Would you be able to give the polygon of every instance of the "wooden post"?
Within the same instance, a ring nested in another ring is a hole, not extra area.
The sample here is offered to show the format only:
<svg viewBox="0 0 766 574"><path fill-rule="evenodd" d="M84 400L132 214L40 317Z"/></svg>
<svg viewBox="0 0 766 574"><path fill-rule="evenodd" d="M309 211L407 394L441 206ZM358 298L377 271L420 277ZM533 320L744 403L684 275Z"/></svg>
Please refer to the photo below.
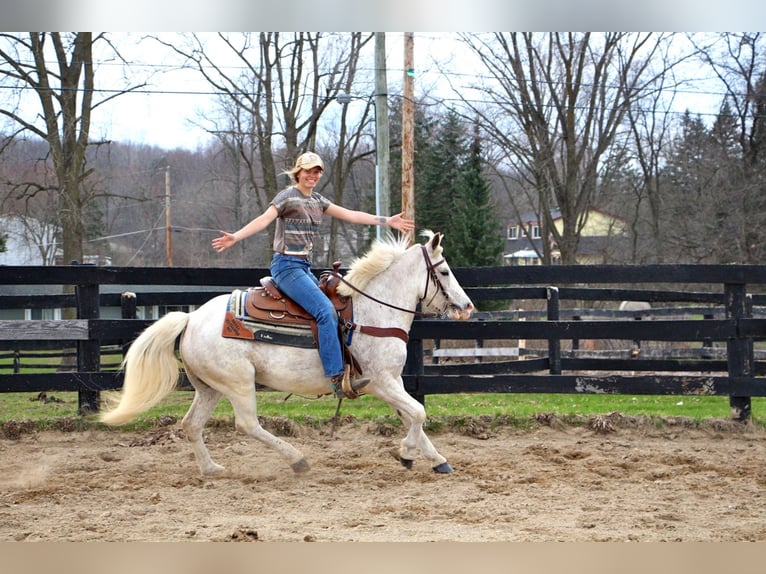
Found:
<svg viewBox="0 0 766 574"><path fill-rule="evenodd" d="M123 292L121 295L121 319L137 319L137 298L135 293L131 292ZM123 340L121 345L123 357L124 357L128 350L132 341L125 341Z"/></svg>
<svg viewBox="0 0 766 574"><path fill-rule="evenodd" d="M166 165L165 178L165 198L166 240L166 251L167 267L173 267L172 252L172 237L171 214L170 180L170 167Z"/></svg>
<svg viewBox="0 0 766 574"><path fill-rule="evenodd" d="M418 339L410 338L407 347L407 356L404 368L403 373L409 375L415 375L417 381L424 373L423 346L423 339ZM416 388L415 392L410 392L410 395L423 405L425 406L425 396Z"/></svg>
<svg viewBox="0 0 766 574"><path fill-rule="evenodd" d="M548 339L548 345L549 367L549 373L553 375L561 374L561 343L559 339ZM552 286L546 288L547 298L547 320L552 321L558 321L560 317L560 309L559 288Z"/></svg>
<svg viewBox="0 0 766 574"><path fill-rule="evenodd" d="M753 342L751 338L738 337L727 340L727 351L728 373L729 377L734 378L752 376L754 372L754 357ZM725 284L725 297L726 317L737 320L752 315L752 304L747 304L751 297L746 294L746 286L742 284ZM743 422L749 419L751 412L751 396L737 396L731 395L729 399L731 416L736 420Z"/></svg>
<svg viewBox="0 0 766 574"><path fill-rule="evenodd" d="M405 31L404 38L404 67L403 90L402 118L402 209L406 218L415 219L414 188L414 33ZM409 243L414 244L414 231L408 233Z"/></svg>
<svg viewBox="0 0 766 574"><path fill-rule="evenodd" d="M376 136L376 187L378 191L376 214L386 216L390 215L390 192L389 175L390 153L387 95L387 72L385 56L385 32L375 32L375 102L374 106L375 112ZM378 234L382 228L377 225Z"/></svg>
<svg viewBox="0 0 766 574"><path fill-rule="evenodd" d="M571 347L573 352L579 350L580 346L580 342L579 339L575 338L576 339L572 339ZM572 319L573 321L577 321L582 320L582 317L578 315L573 315Z"/></svg>
<svg viewBox="0 0 766 574"><path fill-rule="evenodd" d="M99 284L79 284L75 289L78 319L98 319L100 315ZM87 340L77 341L77 372L98 372L100 368L100 340L91 338ZM89 389L81 385L78 391L78 414L84 416L98 411L100 406L100 394L98 390Z"/></svg>

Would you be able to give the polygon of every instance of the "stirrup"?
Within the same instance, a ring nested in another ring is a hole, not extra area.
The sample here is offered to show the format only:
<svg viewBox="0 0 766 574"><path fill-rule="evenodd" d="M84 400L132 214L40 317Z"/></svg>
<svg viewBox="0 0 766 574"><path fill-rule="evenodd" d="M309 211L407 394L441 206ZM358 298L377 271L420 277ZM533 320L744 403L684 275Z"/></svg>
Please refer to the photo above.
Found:
<svg viewBox="0 0 766 574"><path fill-rule="evenodd" d="M371 382L369 378L357 379L352 379L350 375L350 367L346 364L343 374L334 376L331 381L331 386L334 396L340 399L344 397L351 399L357 398L361 395L357 392Z"/></svg>

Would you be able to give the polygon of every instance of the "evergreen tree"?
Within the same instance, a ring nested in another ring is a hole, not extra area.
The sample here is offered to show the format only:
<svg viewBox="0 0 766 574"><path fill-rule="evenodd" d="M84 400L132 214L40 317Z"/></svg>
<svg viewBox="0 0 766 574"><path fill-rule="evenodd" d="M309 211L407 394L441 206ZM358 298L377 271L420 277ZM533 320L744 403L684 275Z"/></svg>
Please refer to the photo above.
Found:
<svg viewBox="0 0 766 574"><path fill-rule="evenodd" d="M474 132L469 155L463 163L457 179L456 194L458 198L448 227L449 231L448 241L452 238L450 245L450 263L454 266L467 267L500 265L504 244L500 221L497 216L496 206L492 198L490 185L484 177L482 168L484 163L478 124L474 124Z"/></svg>
<svg viewBox="0 0 766 574"><path fill-rule="evenodd" d="M413 164L415 183L415 204L416 234L425 229L429 229L447 234L449 222L455 199L452 190L460 170L460 163L467 152L462 136L462 127L456 114L446 119L437 115L428 115L433 108L425 106L416 106L414 125L414 153ZM401 182L401 104L392 106L391 119L390 179L392 191L398 188L395 182ZM392 214L401 209L401 194L392 192L390 201Z"/></svg>
<svg viewBox="0 0 766 574"><path fill-rule="evenodd" d="M401 196L402 138L401 130L402 122L402 109L401 102L394 100L390 109L389 119L390 131L390 154L389 177L391 193L390 202L390 213L397 213L401 210L402 200ZM417 221L421 217L419 200L417 195L422 175L425 171L428 163L429 149L433 141L437 123L433 118L425 113L426 108L416 105L414 123L414 153L413 166L415 177L416 211L415 216Z"/></svg>
<svg viewBox="0 0 766 574"><path fill-rule="evenodd" d="M741 158L742 154L737 145L737 128L729 106L725 103L711 129L706 128L702 120L687 113L683 118L680 133L671 146L663 176L669 184L663 201L665 234L668 249L675 254L675 261L697 263L727 263L748 261L748 236L752 207L748 202L751 195Z"/></svg>
<svg viewBox="0 0 766 574"><path fill-rule="evenodd" d="M429 229L443 233L449 238L451 231L450 227L453 219L460 207L459 196L457 186L461 176L462 166L468 154L468 147L465 140L463 124L454 110L450 110L442 121L438 123L435 137L425 149L419 167L420 171L416 173L416 185L417 225L419 229Z"/></svg>

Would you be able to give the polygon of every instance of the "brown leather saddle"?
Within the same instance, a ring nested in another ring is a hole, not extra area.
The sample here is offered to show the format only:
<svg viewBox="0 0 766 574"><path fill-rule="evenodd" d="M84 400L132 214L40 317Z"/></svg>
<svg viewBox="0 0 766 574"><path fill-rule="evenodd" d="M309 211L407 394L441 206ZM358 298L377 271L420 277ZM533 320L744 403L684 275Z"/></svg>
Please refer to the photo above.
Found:
<svg viewBox="0 0 766 574"><path fill-rule="evenodd" d="M248 288L245 309L249 316L256 320L275 324L296 326L297 325L309 326L316 330L316 320L297 303L282 293L278 288L272 277L264 277L260 280L261 286ZM352 312L351 298L339 295L336 290L340 281L338 271L341 263L334 263L333 272L325 272L320 277L319 287L331 301L341 321L351 320Z"/></svg>
<svg viewBox="0 0 766 574"><path fill-rule="evenodd" d="M252 287L246 290L244 312L247 318L258 323L283 327L304 328L310 329L313 335L315 346L317 342L317 327L315 318L311 315L301 306L280 291L272 277L263 277L260 281L261 285L257 287ZM333 266L333 271L321 273L319 287L331 301L339 317L339 324L344 325L351 322L353 314L352 301L350 297L341 296L337 292L337 287L340 281L339 269L341 264L337 261ZM224 324L224 332L226 336L226 330L241 331L240 327L229 326ZM231 332L228 336L237 336L237 332Z"/></svg>

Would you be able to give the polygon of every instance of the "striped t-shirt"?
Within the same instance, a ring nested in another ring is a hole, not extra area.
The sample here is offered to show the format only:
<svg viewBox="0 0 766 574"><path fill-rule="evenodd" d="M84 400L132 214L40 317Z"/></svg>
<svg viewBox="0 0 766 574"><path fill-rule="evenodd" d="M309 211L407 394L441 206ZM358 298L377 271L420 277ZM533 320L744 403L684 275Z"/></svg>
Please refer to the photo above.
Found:
<svg viewBox="0 0 766 574"><path fill-rule="evenodd" d="M276 224L273 248L275 252L287 255L311 256L313 248L314 237L321 224L323 212L331 205L331 201L315 191L308 197L302 194L296 187L292 186L278 193L271 203L276 208L279 215Z"/></svg>

